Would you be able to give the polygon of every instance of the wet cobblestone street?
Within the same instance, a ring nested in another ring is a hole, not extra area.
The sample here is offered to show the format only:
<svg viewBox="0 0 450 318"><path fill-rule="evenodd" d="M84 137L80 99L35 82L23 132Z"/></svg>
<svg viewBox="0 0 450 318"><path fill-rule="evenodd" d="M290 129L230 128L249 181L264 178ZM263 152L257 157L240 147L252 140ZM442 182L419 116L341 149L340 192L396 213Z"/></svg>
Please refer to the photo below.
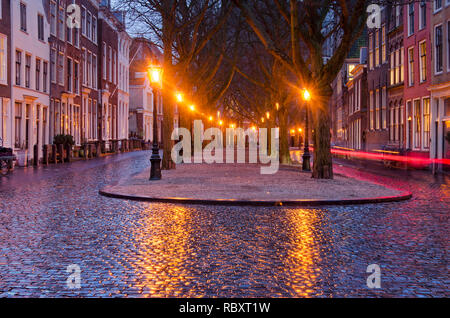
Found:
<svg viewBox="0 0 450 318"><path fill-rule="evenodd" d="M424 171L409 172L376 168L367 169L336 165L337 172L411 191L414 199L404 202L369 205L311 208L294 208L234 207L183 205L137 202L102 197L97 193L100 189L130 175L139 173L149 165L150 152L134 152L87 161L36 168L19 169L0 179L0 297L101 297L120 296L143 297L298 297L391 296L412 297L449 296L449 244L450 178L443 175L435 177ZM68 289L66 267L72 263L81 267L81 290ZM366 284L368 264L378 264L381 268L381 289L369 289Z"/></svg>

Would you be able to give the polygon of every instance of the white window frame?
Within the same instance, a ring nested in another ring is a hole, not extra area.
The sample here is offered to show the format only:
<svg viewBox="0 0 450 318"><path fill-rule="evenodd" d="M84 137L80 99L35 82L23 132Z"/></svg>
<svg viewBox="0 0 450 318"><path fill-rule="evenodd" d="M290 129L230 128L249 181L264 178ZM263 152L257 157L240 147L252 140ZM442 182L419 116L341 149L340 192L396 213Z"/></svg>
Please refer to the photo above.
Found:
<svg viewBox="0 0 450 318"><path fill-rule="evenodd" d="M421 30L425 29L428 22L427 19L426 15L427 11L427 4L426 0L421 0L419 3L419 30ZM422 4L426 5L425 6L425 25L423 25L424 19L424 17L422 13Z"/></svg>
<svg viewBox="0 0 450 318"><path fill-rule="evenodd" d="M414 19L415 15L415 2L413 2L407 4L407 31L408 37L414 34L415 32L415 27L414 22L416 21L413 21L413 26L412 24L413 29L411 33L411 29L410 12L411 5L412 3L413 13L413 20L416 20Z"/></svg>
<svg viewBox="0 0 450 318"><path fill-rule="evenodd" d="M433 3L433 13L437 13L440 12L443 8L443 0L441 0L441 5L440 7L436 7L437 3L437 0L434 0Z"/></svg>
<svg viewBox="0 0 450 318"><path fill-rule="evenodd" d="M56 37L57 35L57 13L58 15L57 9L57 5L55 1L50 1L50 34ZM51 11L54 9L54 12Z"/></svg>
<svg viewBox="0 0 450 318"><path fill-rule="evenodd" d="M6 35L0 33L0 40L3 44L3 49L0 45L0 56L4 56L0 60L0 75L3 74L5 78L0 78L0 84L5 85L9 84L8 83L8 39Z"/></svg>
<svg viewBox="0 0 450 318"><path fill-rule="evenodd" d="M433 39L434 46L433 47L433 51L434 51L433 55L434 61L433 65L434 73L435 75L439 75L443 73L443 71L444 67L443 66L441 71L437 71L437 58L436 39L436 29L439 27L441 27L442 40L442 47L443 45L444 46L444 31L442 26L443 24L441 23L434 26ZM445 54L444 47L443 47L442 53L443 56ZM442 59L442 64L444 62ZM444 57L441 58L443 59Z"/></svg>
<svg viewBox="0 0 450 318"><path fill-rule="evenodd" d="M98 27L97 23L97 19L93 14L92 16L92 22L91 20L92 26L92 42L96 44L97 44L97 31L98 33L97 27Z"/></svg>
<svg viewBox="0 0 450 318"><path fill-rule="evenodd" d="M86 7L82 6L81 11L81 34L84 36L86 36L86 26L87 12ZM84 16L83 18L83 14L84 12Z"/></svg>
<svg viewBox="0 0 450 318"><path fill-rule="evenodd" d="M426 66L427 61L427 57L428 51L427 42L428 41L424 40L420 42L419 42L418 46L419 50L418 49L419 59L419 83L422 83L426 81L427 79L427 64ZM422 66L423 68L422 61L422 56L421 51L423 42L424 44L425 42L425 75L424 73L425 78L422 78Z"/></svg>
<svg viewBox="0 0 450 318"><path fill-rule="evenodd" d="M415 56L414 55L414 46L412 46L408 48L408 86L411 87L415 85L415 74L414 69L415 65L414 60ZM412 56L412 68L411 65L411 57L410 53L411 49L413 53Z"/></svg>
<svg viewBox="0 0 450 318"><path fill-rule="evenodd" d="M57 52L57 57L56 61L57 67L57 83L62 86L64 86L65 78L64 69L65 71L65 57L63 52ZM62 64L61 66L59 62L61 58L62 62ZM61 71L61 76L60 78L59 71ZM59 69L62 68L61 70Z"/></svg>

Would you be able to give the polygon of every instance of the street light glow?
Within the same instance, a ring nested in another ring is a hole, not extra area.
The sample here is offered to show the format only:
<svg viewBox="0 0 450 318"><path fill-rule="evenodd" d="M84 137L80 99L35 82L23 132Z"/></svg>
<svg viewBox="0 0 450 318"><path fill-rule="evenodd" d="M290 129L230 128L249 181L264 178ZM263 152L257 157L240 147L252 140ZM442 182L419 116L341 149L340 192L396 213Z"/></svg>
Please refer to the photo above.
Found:
<svg viewBox="0 0 450 318"><path fill-rule="evenodd" d="M305 101L309 101L311 98L311 96L308 90L306 88L303 92L303 98Z"/></svg>
<svg viewBox="0 0 450 318"><path fill-rule="evenodd" d="M267 119L270 119L270 113L268 112L266 112L266 115Z"/></svg>
<svg viewBox="0 0 450 318"><path fill-rule="evenodd" d="M219 122L220 127L221 126L223 125L223 121L221 119Z"/></svg>
<svg viewBox="0 0 450 318"><path fill-rule="evenodd" d="M211 116L209 116L209 121L212 121L213 119L213 117Z"/></svg>
<svg viewBox="0 0 450 318"><path fill-rule="evenodd" d="M156 84L161 85L162 81L162 67L158 66L150 66L148 70L150 80L151 84Z"/></svg>
<svg viewBox="0 0 450 318"><path fill-rule="evenodd" d="M276 103L276 109L278 112L279 108L279 103Z"/></svg>
<svg viewBox="0 0 450 318"><path fill-rule="evenodd" d="M194 105L190 105L190 107L189 107L191 111L195 111L195 106Z"/></svg>
<svg viewBox="0 0 450 318"><path fill-rule="evenodd" d="M183 94L181 93L177 93L176 96L177 101L180 103L184 102L183 101Z"/></svg>

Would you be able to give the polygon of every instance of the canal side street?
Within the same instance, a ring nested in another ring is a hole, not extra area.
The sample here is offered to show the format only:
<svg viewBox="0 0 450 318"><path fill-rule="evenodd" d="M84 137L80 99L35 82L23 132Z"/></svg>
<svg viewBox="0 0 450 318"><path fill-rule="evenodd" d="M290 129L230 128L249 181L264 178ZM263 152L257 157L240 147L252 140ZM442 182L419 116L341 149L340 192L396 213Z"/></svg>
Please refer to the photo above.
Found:
<svg viewBox="0 0 450 318"><path fill-rule="evenodd" d="M128 201L100 196L97 191L130 177L137 176L149 168L149 151L122 154L80 162L36 168L18 169L0 180L0 297L37 296L123 296L148 297L189 296L225 297L378 296L448 296L448 240L449 178L444 175L434 177L424 171L403 171L355 167L345 162L336 162L336 172L412 192L412 199L404 202L312 208L210 206ZM371 263L381 266L381 289L369 289L366 284L367 276L366 269ZM81 289L67 289L67 266L77 264L81 270Z"/></svg>

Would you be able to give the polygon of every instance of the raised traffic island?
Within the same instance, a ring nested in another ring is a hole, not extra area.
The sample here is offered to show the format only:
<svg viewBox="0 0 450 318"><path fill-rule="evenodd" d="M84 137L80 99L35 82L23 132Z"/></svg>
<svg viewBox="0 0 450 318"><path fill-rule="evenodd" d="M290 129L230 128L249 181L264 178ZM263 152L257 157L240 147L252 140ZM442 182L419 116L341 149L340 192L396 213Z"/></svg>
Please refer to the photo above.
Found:
<svg viewBox="0 0 450 318"><path fill-rule="evenodd" d="M220 205L286 206L310 206L360 204L391 202L411 199L411 193L377 184L352 178L336 173L333 180L320 180L312 179L310 173L301 172L298 167L290 166L281 166L277 173L265 175L261 173L260 165L252 164L183 164L177 166L176 170L162 171L162 180L156 181L149 181L149 168L135 176L121 180L118 184L105 187L99 193L105 196L123 199L153 202L165 202L191 204Z"/></svg>

